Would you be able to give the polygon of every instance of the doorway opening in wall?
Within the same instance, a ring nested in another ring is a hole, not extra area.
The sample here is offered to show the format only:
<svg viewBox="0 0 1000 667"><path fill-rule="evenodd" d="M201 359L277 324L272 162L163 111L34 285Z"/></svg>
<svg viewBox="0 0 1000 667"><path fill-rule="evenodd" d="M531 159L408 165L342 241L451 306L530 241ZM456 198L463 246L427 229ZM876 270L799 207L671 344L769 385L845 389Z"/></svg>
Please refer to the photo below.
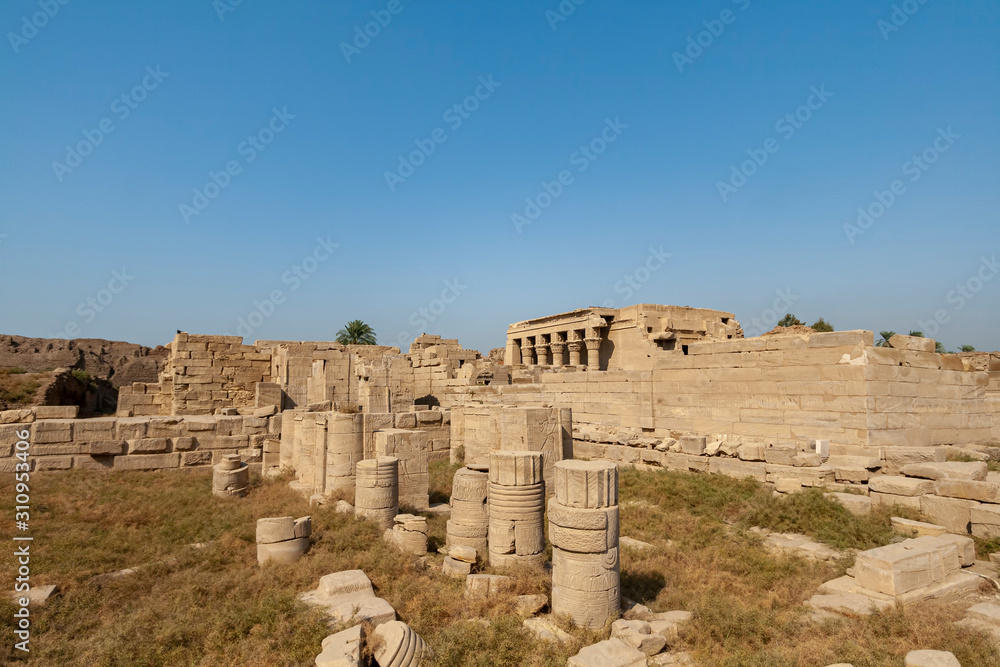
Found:
<svg viewBox="0 0 1000 667"><path fill-rule="evenodd" d="M688 345L682 345L681 350L682 348L682 352L684 355L688 355Z"/></svg>
<svg viewBox="0 0 1000 667"><path fill-rule="evenodd" d="M667 340L657 340L656 345L662 350L668 351L672 351L676 350L676 339L671 339Z"/></svg>

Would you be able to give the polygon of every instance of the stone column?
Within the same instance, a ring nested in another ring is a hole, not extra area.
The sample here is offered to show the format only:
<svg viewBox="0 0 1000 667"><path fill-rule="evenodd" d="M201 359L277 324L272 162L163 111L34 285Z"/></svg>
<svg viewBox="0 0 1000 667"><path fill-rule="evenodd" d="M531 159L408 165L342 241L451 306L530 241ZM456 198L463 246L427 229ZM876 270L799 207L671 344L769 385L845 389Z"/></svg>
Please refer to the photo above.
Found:
<svg viewBox="0 0 1000 667"><path fill-rule="evenodd" d="M557 332L552 334L551 339L552 360L553 366L560 367L564 365L565 339L565 334Z"/></svg>
<svg viewBox="0 0 1000 667"><path fill-rule="evenodd" d="M543 457L540 452L522 451L493 451L490 456L488 495L489 499L489 562L493 567L523 564L542 564L545 560L544 533L543 529L545 494L543 478Z"/></svg>
<svg viewBox="0 0 1000 667"><path fill-rule="evenodd" d="M224 456L224 459L213 467L213 477L212 494L221 497L244 497L248 494L249 480L249 464L242 461L239 455L230 455Z"/></svg>
<svg viewBox="0 0 1000 667"><path fill-rule="evenodd" d="M587 329L586 333L585 342L588 354L587 363L588 369L593 371L600 370L600 349L601 341L599 329L592 327Z"/></svg>
<svg viewBox="0 0 1000 667"><path fill-rule="evenodd" d="M521 347L522 364L527 365L532 365L535 363L534 352L534 346L532 340L526 337L523 340Z"/></svg>
<svg viewBox="0 0 1000 667"><path fill-rule="evenodd" d="M474 548L481 559L486 560L488 551L489 508L488 499L488 491L489 477L486 466L468 466L457 471L453 479L453 487L451 497L451 517L447 522L447 529L446 543L448 547L464 546Z"/></svg>
<svg viewBox="0 0 1000 667"><path fill-rule="evenodd" d="M538 365L549 365L549 360L548 356L549 348L549 343L544 336L540 335L536 337L536 342L535 347Z"/></svg>
<svg viewBox="0 0 1000 667"><path fill-rule="evenodd" d="M551 609L554 614L569 614L578 626L593 630L601 629L608 619L618 614L620 606L619 521L617 470L614 463L599 461L564 460L556 464L555 495L548 504L549 538L553 546L552 565L553 580Z"/></svg>
<svg viewBox="0 0 1000 667"><path fill-rule="evenodd" d="M570 330L568 333L568 341L567 345L569 350L569 364L573 366L577 366L581 364L581 351L584 345L580 338L579 334L577 330Z"/></svg>
<svg viewBox="0 0 1000 667"><path fill-rule="evenodd" d="M398 459L394 457L379 457L375 459L368 459L357 462L356 470L355 515L372 519L384 530L392 527L394 518L398 513Z"/></svg>
<svg viewBox="0 0 1000 667"><path fill-rule="evenodd" d="M363 418L361 413L349 414L333 412L327 418L326 443L327 451L325 477L326 475L325 491L328 493L344 489L355 489L356 464L364 458Z"/></svg>
<svg viewBox="0 0 1000 667"><path fill-rule="evenodd" d="M311 525L311 517L302 517L298 519L290 516L258 519L256 529L257 560L260 566L269 561L273 561L285 564L293 563L300 559L308 550L310 545Z"/></svg>

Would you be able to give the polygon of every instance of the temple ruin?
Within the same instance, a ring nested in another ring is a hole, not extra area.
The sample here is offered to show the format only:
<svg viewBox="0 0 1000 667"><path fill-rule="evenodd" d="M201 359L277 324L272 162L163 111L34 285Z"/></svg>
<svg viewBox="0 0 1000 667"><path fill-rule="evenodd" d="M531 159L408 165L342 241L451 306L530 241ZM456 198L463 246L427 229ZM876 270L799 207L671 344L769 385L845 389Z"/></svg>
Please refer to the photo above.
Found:
<svg viewBox="0 0 1000 667"><path fill-rule="evenodd" d="M884 503L910 506L960 540L934 537L915 545L948 566L897 587L895 577L908 567L911 547L889 548L861 559L851 580L832 582L816 600L817 609L915 599L945 581L977 582L963 573L970 536L1000 536L1000 480L982 464L945 462L948 452L975 453L1000 439L1000 359L935 353L934 340L894 335L890 347L875 346L871 330L780 334L747 339L731 312L695 308L642 304L619 309L587 308L510 324L502 359L462 348L456 340L423 334L404 352L388 346L269 340L249 344L238 337L176 333L157 381L122 387L115 416L80 420L74 407L41 407L0 412L0 431L30 430L33 470L144 470L214 468L214 493L236 501L247 492L249 472L291 475L291 486L315 504L350 495L356 515L377 522L390 542L411 554L426 554L427 542L428 469L436 460L466 464L455 476L445 552L445 573L464 577L486 561L497 567L546 563L546 536L552 548L552 610L571 615L580 626L598 630L620 612L617 466L678 470L756 479L783 493L820 486L856 513ZM259 558L292 561L306 552L309 532L285 516L258 524ZM378 618L385 646L407 664L427 647L382 604L365 618ZM332 578L306 597L339 613L354 582ZM648 621L628 621L611 638L643 651L663 643L650 638ZM347 633L328 652L355 651L357 633ZM13 472L16 460L9 446L0 469ZM368 582L365 603L376 604Z"/></svg>

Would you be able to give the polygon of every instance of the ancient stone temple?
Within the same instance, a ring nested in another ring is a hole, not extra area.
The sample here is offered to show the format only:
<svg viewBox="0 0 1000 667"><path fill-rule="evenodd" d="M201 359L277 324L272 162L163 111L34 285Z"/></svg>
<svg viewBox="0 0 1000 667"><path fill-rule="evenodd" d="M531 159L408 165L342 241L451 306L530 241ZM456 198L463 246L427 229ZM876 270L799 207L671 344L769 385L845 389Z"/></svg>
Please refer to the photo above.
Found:
<svg viewBox="0 0 1000 667"><path fill-rule="evenodd" d="M732 313L698 308L641 304L620 309L606 308L588 308L516 323L508 327L505 365L516 365L561 367L565 366L580 367L595 371L650 367L649 361L657 351L674 351L684 354L688 345L698 342L727 340L743 337L742 329Z"/></svg>

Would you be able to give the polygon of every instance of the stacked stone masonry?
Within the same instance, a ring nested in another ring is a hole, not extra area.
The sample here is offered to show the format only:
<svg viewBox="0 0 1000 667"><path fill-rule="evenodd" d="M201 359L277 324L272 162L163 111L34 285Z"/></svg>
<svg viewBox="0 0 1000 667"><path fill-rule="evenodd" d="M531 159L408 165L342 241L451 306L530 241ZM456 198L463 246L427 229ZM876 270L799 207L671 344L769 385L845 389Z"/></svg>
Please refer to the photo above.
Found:
<svg viewBox="0 0 1000 667"><path fill-rule="evenodd" d="M540 452L520 451L493 451L490 456L488 492L489 500L489 519L488 542L490 564L496 567L543 563L545 559L545 545L543 523L545 507L545 484L543 480L543 456Z"/></svg>
<svg viewBox="0 0 1000 667"><path fill-rule="evenodd" d="M112 417L87 419L38 419L29 411L7 411L0 414L0 429L0 443L12 443L14 431L29 430L30 454L29 464L35 471L79 469L148 470L210 466L221 462L226 455L236 455L258 468L264 456L278 451L282 417L278 415L265 417L245 416ZM15 461L8 445L0 445L5 448L0 459L0 470L13 470Z"/></svg>
<svg viewBox="0 0 1000 667"><path fill-rule="evenodd" d="M488 491L489 483L488 466L479 466L479 469L467 466L457 471L453 478L452 492L450 500L451 512L450 518L447 522L447 547L468 547L474 549L479 556L486 557L488 550L487 538L489 529L489 512Z"/></svg>
<svg viewBox="0 0 1000 667"><path fill-rule="evenodd" d="M398 459L391 457L361 460L357 465L355 500L355 515L372 520L384 530L391 528L399 509Z"/></svg>
<svg viewBox="0 0 1000 667"><path fill-rule="evenodd" d="M549 539L552 544L552 613L569 615L577 625L593 630L601 629L608 620L617 614L620 607L619 522L617 467L608 462L568 460L555 465L555 494L548 504Z"/></svg>

